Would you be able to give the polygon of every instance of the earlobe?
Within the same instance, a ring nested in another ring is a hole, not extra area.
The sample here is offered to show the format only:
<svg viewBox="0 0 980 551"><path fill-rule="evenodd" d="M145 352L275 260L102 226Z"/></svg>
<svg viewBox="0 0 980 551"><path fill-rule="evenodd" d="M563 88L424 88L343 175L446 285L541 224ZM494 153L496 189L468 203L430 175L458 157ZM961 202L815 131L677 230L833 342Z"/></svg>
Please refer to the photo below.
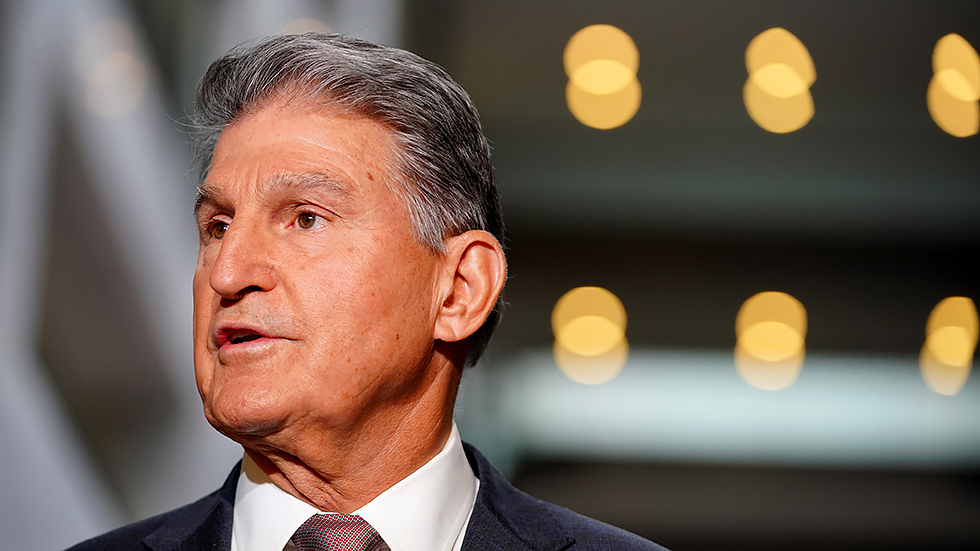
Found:
<svg viewBox="0 0 980 551"><path fill-rule="evenodd" d="M447 240L446 266L444 285L445 293L436 317L434 339L448 342L457 342L469 337L481 326L493 308L502 290L506 277L506 262L501 245L491 234L480 230L471 230Z"/></svg>

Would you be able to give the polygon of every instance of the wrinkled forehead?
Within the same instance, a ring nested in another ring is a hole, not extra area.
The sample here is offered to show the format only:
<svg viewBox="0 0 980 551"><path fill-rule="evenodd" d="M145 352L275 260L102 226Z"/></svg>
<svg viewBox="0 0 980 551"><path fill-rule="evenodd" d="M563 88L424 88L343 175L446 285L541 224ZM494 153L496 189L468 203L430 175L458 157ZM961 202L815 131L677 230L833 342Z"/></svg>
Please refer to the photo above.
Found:
<svg viewBox="0 0 980 551"><path fill-rule="evenodd" d="M289 94L263 103L226 126L216 141L207 176L199 187L195 213L202 205L220 202L223 187L232 179L244 177L257 187L271 191L285 187L330 190L333 194L350 199L366 193L387 195L407 209L415 225L411 189L404 176L401 147L395 143L395 133L386 125L333 103L323 104L298 100Z"/></svg>

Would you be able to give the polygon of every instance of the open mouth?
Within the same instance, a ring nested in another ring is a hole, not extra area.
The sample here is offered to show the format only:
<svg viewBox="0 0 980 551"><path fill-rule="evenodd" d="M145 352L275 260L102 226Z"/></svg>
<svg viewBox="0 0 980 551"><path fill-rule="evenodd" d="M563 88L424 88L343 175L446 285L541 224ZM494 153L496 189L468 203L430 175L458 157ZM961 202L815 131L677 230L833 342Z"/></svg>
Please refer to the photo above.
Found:
<svg viewBox="0 0 980 551"><path fill-rule="evenodd" d="M244 333L242 334L235 334L230 336L229 341L232 344L239 344L256 340L261 338L264 336L256 333Z"/></svg>
<svg viewBox="0 0 980 551"><path fill-rule="evenodd" d="M268 336L248 328L234 328L230 327L221 329L218 331L215 338L218 346L229 345L235 345L242 344L265 338Z"/></svg>

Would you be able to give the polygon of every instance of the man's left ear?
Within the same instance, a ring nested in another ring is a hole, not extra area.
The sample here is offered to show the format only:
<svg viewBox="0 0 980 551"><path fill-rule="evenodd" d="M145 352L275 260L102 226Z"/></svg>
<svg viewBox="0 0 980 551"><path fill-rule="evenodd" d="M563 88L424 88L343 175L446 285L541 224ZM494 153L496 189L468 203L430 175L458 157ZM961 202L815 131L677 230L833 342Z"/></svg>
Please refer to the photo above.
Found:
<svg viewBox="0 0 980 551"><path fill-rule="evenodd" d="M457 342L469 337L481 326L493 308L503 288L506 277L506 261L501 245L490 233L479 230L472 230L447 239L444 270L438 284L438 292L443 301L438 309L433 338L446 342Z"/></svg>

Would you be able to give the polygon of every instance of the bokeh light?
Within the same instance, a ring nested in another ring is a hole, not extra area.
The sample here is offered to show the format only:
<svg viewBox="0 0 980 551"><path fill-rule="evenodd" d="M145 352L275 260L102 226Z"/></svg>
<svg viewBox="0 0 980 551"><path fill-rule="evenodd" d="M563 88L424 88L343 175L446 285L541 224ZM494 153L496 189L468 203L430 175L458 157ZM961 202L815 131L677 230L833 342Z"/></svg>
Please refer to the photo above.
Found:
<svg viewBox="0 0 980 551"><path fill-rule="evenodd" d="M781 390L793 385L801 373L805 355L802 349L794 356L778 361L767 361L756 357L748 353L738 345L736 345L734 357L736 370L740 377L750 385L761 390L774 391Z"/></svg>
<svg viewBox="0 0 980 551"><path fill-rule="evenodd" d="M639 66L639 54L634 42L630 36L619 28L610 25L599 24L586 27L574 34L569 40L564 51L563 61L566 74L570 76L583 65L595 60L607 60L616 62L626 67L631 72L635 74Z"/></svg>
<svg viewBox="0 0 980 551"><path fill-rule="evenodd" d="M590 315L576 318L565 325L555 335L557 342L567 350L576 354L588 356L595 356L605 353L614 348L623 340L624 334L622 329L614 323L606 318L600 316Z"/></svg>
<svg viewBox="0 0 980 551"><path fill-rule="evenodd" d="M566 101L570 111L582 124L593 128L605 130L618 127L631 120L638 110L642 99L642 89L636 77L639 65L639 54L635 44L628 34L613 26L599 24L580 29L569 41L564 51L563 62L569 82L566 88Z"/></svg>
<svg viewBox="0 0 980 551"><path fill-rule="evenodd" d="M736 334L740 335L752 326L762 322L773 321L785 324L800 334L805 337L807 329L807 317L805 309L800 301L788 294L781 292L769 291L756 294L744 302L738 313L736 320Z"/></svg>
<svg viewBox="0 0 980 551"><path fill-rule="evenodd" d="M806 310L799 301L785 292L760 292L744 302L736 318L736 345L734 353L734 360L737 373L751 386L764 390L779 390L791 386L800 375L805 355L805 339L807 327Z"/></svg>
<svg viewBox="0 0 980 551"><path fill-rule="evenodd" d="M134 55L135 43L132 31L125 23L113 18L106 18L93 25L80 38L75 56L75 70L86 80L85 103L89 110L98 115L108 118L119 118L131 113L142 101L147 91L147 71L143 63Z"/></svg>
<svg viewBox="0 0 980 551"><path fill-rule="evenodd" d="M585 63L571 74L570 83L574 86L589 94L603 96L615 93L625 88L635 80L633 72L624 65L616 61L604 59L597 59Z"/></svg>
<svg viewBox="0 0 980 551"><path fill-rule="evenodd" d="M974 135L980 130L980 106L977 101L967 102L959 100L947 92L938 79L934 75L927 90L927 105L934 122L944 131L953 136L962 138Z"/></svg>
<svg viewBox="0 0 980 551"><path fill-rule="evenodd" d="M926 346L931 355L940 362L948 365L963 366L969 365L972 361L972 357L976 341L972 340L965 329L961 327L945 326L929 334L926 341Z"/></svg>
<svg viewBox="0 0 980 551"><path fill-rule="evenodd" d="M807 90L802 94L788 98L780 98L763 92L751 78L746 82L743 92L743 97L747 111L753 121L762 128L770 132L779 134L792 132L805 126L814 115L814 106L811 93Z"/></svg>
<svg viewBox="0 0 980 551"><path fill-rule="evenodd" d="M777 27L766 30L755 37L747 46L745 57L747 69L750 75L762 70L771 65L785 65L791 71L808 87L812 85L816 79L816 70L810 54L804 44L794 35L783 28Z"/></svg>
<svg viewBox="0 0 980 551"><path fill-rule="evenodd" d="M627 320L626 310L617 296L604 288L591 286L576 288L566 293L557 301L552 314L552 329L556 334L560 332L563 326L576 319L583 316L600 316L607 319L625 331Z"/></svg>
<svg viewBox="0 0 980 551"><path fill-rule="evenodd" d="M980 323L975 305L972 300L966 297L948 297L939 303L930 314L926 327L926 340L920 355L920 367L923 379L929 388L937 393L951 396L957 394L965 383L972 368L973 357L980 334Z"/></svg>
<svg viewBox="0 0 980 551"><path fill-rule="evenodd" d="M933 357L928 347L924 345L920 354L920 368L923 379L929 389L936 393L948 396L953 396L959 393L969 376L971 369L971 365L959 366L946 364Z"/></svg>
<svg viewBox="0 0 980 551"><path fill-rule="evenodd" d="M568 292L558 300L552 314L552 328L555 336L554 355L557 366L570 380L584 384L599 384L611 380L622 370L628 357L628 345L625 335L627 316L621 301L611 291L598 287L578 287Z"/></svg>
<svg viewBox="0 0 980 551"><path fill-rule="evenodd" d="M778 98L791 98L807 91L808 85L801 76L788 65L783 63L771 63L751 73L749 79L765 94Z"/></svg>
<svg viewBox="0 0 980 551"><path fill-rule="evenodd" d="M602 130L607 130L621 126L630 120L640 108L641 90L639 84L634 78L626 88L613 94L607 95L599 95L589 93L569 82L566 91L566 100L570 111L583 125Z"/></svg>
<svg viewBox="0 0 980 551"><path fill-rule="evenodd" d="M738 338L738 344L741 349L751 356L769 362L778 362L795 356L803 349L803 338L801 334L785 323L774 321L764 321L755 324L746 329Z"/></svg>
<svg viewBox="0 0 980 551"><path fill-rule="evenodd" d="M933 70L945 90L961 101L975 101L980 100L980 56L967 40L955 33L951 33L939 40L934 50L933 59Z"/></svg>
<svg viewBox="0 0 980 551"><path fill-rule="evenodd" d="M614 348L598 356L585 356L573 353L561 346L557 341L554 345L554 355L557 366L566 377L574 382L587 385L595 385L607 382L615 378L623 369L628 358L628 342L622 338Z"/></svg>
<svg viewBox="0 0 980 551"><path fill-rule="evenodd" d="M105 57L88 76L88 87L86 91L86 104L94 113L109 118L118 118L126 115L141 103L146 91L146 71L142 63L130 52L115 51Z"/></svg>
<svg viewBox="0 0 980 551"><path fill-rule="evenodd" d="M959 327L964 329L971 338L974 345L976 344L980 330L980 320L973 300L967 297L959 296L945 298L935 306L927 321L927 333L930 334L944 327Z"/></svg>
<svg viewBox="0 0 980 551"><path fill-rule="evenodd" d="M972 46L960 35L953 33L945 36L938 41L933 53L933 69L934 73L927 90L927 106L934 121L942 130L956 137L967 137L977 134L980 128L980 57Z"/></svg>
<svg viewBox="0 0 980 551"><path fill-rule="evenodd" d="M808 51L801 41L790 32L782 28L771 28L755 37L747 48L745 58L749 76L743 89L743 98L746 109L752 120L762 128L773 133L787 133L800 129L810 121L814 114L813 99L809 89L816 79L816 70Z"/></svg>

